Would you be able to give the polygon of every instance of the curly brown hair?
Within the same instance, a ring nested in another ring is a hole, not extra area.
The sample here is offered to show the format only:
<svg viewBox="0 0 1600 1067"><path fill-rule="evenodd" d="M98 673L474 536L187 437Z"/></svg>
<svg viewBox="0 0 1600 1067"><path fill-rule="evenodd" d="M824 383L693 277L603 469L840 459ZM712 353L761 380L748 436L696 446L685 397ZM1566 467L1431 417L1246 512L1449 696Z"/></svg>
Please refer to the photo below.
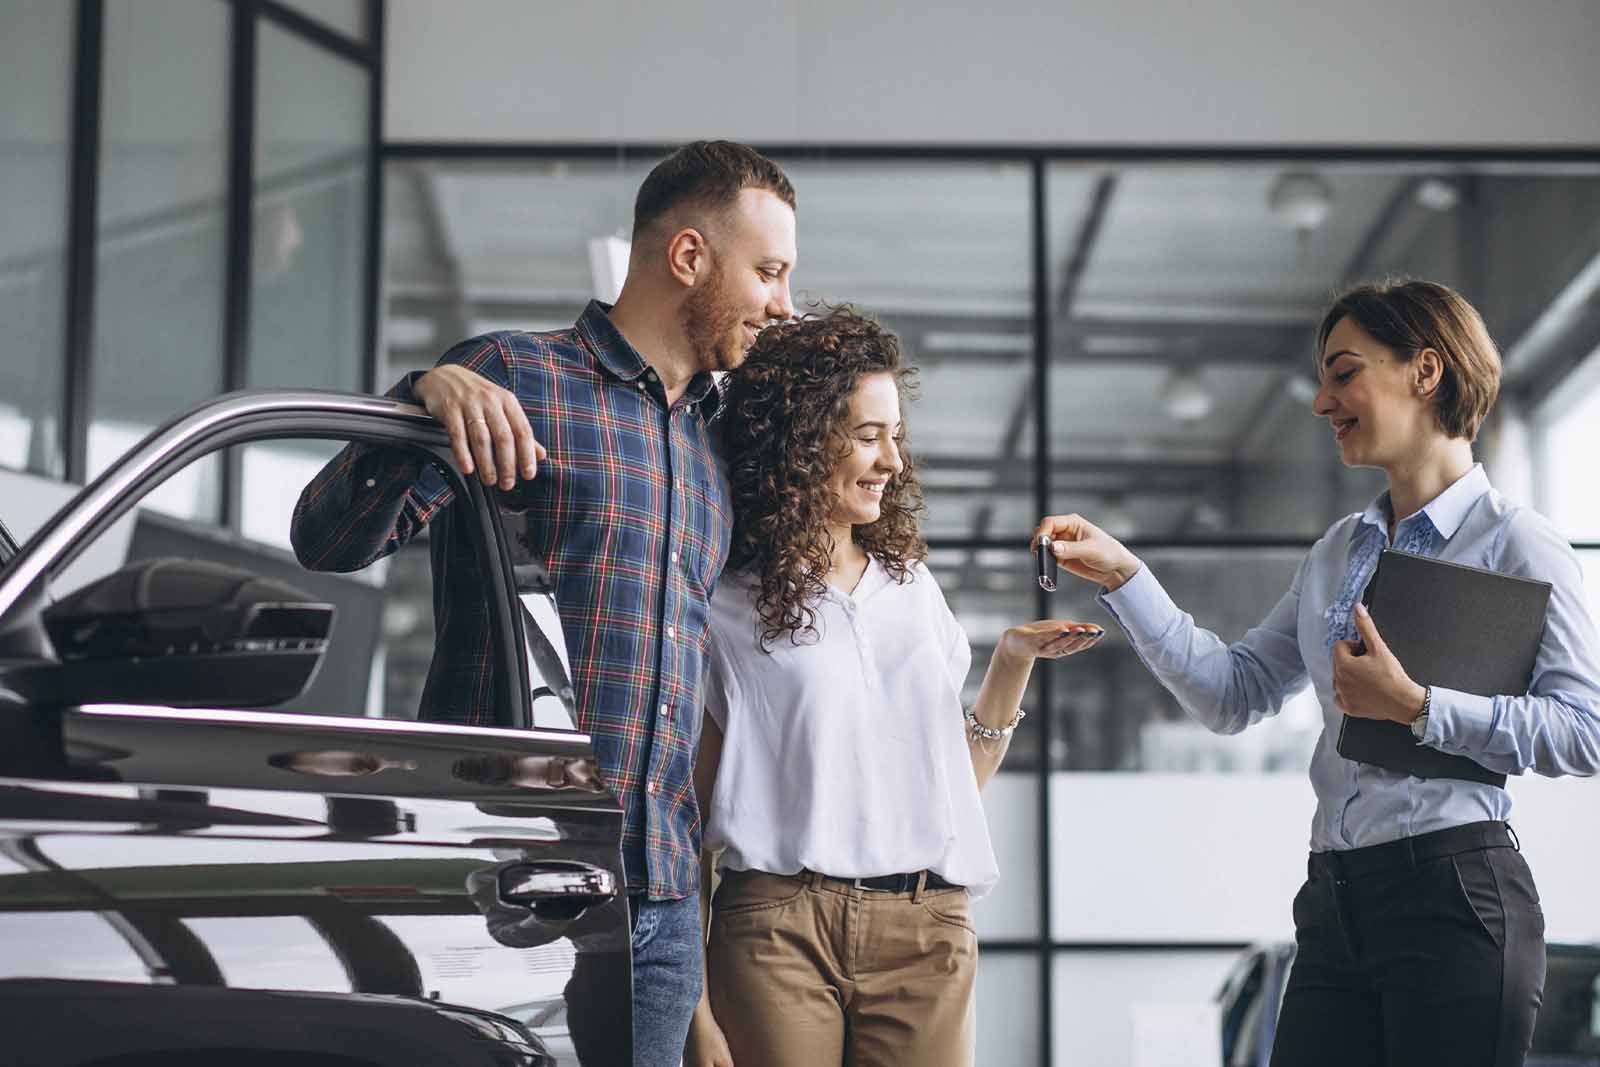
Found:
<svg viewBox="0 0 1600 1067"><path fill-rule="evenodd" d="M728 567L752 575L759 583L756 601L763 647L784 634L797 644L800 633L816 633L813 602L824 593L832 558L826 524L835 502L827 479L852 447L846 427L852 396L864 377L890 373L903 397L913 390L915 370L904 362L897 336L846 304L763 330L740 368L728 375L719 420L735 515ZM908 580L913 562L926 558L927 548L917 525L924 506L912 456L901 447L902 470L886 484L877 521L853 527L853 539L898 580Z"/></svg>

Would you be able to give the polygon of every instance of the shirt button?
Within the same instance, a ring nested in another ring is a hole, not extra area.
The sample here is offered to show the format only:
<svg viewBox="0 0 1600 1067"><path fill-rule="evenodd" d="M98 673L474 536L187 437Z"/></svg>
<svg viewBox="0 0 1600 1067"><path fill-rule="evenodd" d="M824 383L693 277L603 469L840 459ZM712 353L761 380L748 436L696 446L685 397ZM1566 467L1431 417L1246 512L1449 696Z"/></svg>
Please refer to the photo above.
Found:
<svg viewBox="0 0 1600 1067"><path fill-rule="evenodd" d="M671 709L669 704L665 703L660 705L659 712L660 717L666 719L670 719L671 715Z"/></svg>
<svg viewBox="0 0 1600 1067"><path fill-rule="evenodd" d="M637 388L642 391L646 389L648 384L643 380L637 380L636 383Z"/></svg>
<svg viewBox="0 0 1600 1067"><path fill-rule="evenodd" d="M658 790L657 783L653 781L647 782L647 792L652 795L656 794Z"/></svg>
<svg viewBox="0 0 1600 1067"><path fill-rule="evenodd" d="M670 561L674 564L678 563L679 559L679 555L678 551L674 550L670 554Z"/></svg>
<svg viewBox="0 0 1600 1067"><path fill-rule="evenodd" d="M668 625L665 632L667 638L670 640L675 638L675 627Z"/></svg>
<svg viewBox="0 0 1600 1067"><path fill-rule="evenodd" d="M367 478L365 484L367 488L374 488L376 485L376 481L372 478Z"/></svg>

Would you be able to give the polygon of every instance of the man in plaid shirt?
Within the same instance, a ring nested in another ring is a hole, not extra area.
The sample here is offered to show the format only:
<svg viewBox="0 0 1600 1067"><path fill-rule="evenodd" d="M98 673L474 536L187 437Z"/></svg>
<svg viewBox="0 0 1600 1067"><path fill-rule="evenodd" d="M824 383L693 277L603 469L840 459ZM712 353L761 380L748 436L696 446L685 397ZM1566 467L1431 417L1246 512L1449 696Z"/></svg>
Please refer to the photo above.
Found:
<svg viewBox="0 0 1600 1067"><path fill-rule="evenodd" d="M701 983L702 950L697 889L701 829L691 778L702 708L700 692L708 602L726 558L732 520L708 425L719 397L710 372L734 369L765 324L793 316L788 282L795 259L795 193L779 167L744 145L696 141L653 169L637 195L629 273L614 308L592 301L571 329L544 333L499 331L458 343L429 371L402 379L388 395L424 405L448 430L459 469L501 490L518 489L518 502L537 520L527 525L551 574L570 651L579 727L592 735L602 772L624 809L623 860L633 913L635 1063L677 1065ZM351 445L332 460L303 491L291 529L296 555L308 569L347 571L367 566L430 525L438 642L421 704L424 719L493 725L494 664L476 554L464 526L453 520L449 485L430 465L376 446Z"/></svg>

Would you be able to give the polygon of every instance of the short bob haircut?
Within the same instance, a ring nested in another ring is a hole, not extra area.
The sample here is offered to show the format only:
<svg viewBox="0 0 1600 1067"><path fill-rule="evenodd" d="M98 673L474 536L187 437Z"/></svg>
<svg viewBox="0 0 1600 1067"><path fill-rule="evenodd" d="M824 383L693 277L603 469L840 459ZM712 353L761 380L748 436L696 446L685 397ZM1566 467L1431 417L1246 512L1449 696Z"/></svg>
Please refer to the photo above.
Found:
<svg viewBox="0 0 1600 1067"><path fill-rule="evenodd" d="M1436 422L1447 436L1473 441L1500 392L1501 358L1479 313L1462 296L1445 286L1426 281L1402 278L1358 285L1339 296L1325 313L1318 331L1316 362L1319 380L1323 372L1322 352L1333 329L1347 317L1375 340L1393 350L1402 362L1411 362L1423 349L1432 348L1440 355L1444 371L1434 395Z"/></svg>

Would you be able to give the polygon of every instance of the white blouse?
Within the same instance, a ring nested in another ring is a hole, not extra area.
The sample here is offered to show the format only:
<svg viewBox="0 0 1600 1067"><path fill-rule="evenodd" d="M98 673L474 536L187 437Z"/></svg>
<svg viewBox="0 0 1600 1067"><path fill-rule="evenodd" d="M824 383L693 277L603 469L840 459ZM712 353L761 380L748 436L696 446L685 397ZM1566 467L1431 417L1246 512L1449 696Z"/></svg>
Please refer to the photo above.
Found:
<svg viewBox="0 0 1600 1067"><path fill-rule="evenodd" d="M851 595L832 588L815 604L817 634L778 637L762 649L751 578L725 572L712 598L705 696L709 712L724 734L720 765L705 825L705 848L722 851L719 867L793 875L805 868L840 878L869 877L928 869L980 896L996 884L998 873L967 744L960 695L972 656L966 635L951 612L931 572L919 561L902 584L873 559Z"/></svg>

